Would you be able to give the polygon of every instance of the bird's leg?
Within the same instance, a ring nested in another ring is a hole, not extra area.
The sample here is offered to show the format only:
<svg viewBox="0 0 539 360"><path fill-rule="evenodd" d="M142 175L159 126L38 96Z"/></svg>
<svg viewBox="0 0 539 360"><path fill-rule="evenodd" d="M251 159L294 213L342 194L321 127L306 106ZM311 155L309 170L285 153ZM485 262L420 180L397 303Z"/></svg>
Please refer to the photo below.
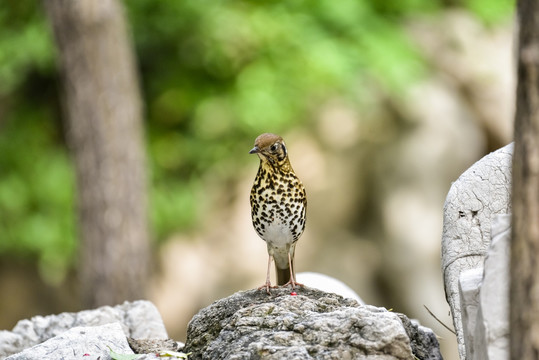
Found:
<svg viewBox="0 0 539 360"><path fill-rule="evenodd" d="M258 287L258 290L264 289L265 288L268 295L272 295L271 294L269 289L273 286L271 286L270 277L270 271L272 259L272 255L269 255L268 259L268 263L266 280L265 284L261 285L263 286Z"/></svg>
<svg viewBox="0 0 539 360"><path fill-rule="evenodd" d="M292 287L292 289L295 289L295 286L304 286L304 285L295 281L295 273L292 264L292 258L290 254L291 253L288 253L288 257L290 273L290 280L285 284L282 286L286 286L290 284Z"/></svg>

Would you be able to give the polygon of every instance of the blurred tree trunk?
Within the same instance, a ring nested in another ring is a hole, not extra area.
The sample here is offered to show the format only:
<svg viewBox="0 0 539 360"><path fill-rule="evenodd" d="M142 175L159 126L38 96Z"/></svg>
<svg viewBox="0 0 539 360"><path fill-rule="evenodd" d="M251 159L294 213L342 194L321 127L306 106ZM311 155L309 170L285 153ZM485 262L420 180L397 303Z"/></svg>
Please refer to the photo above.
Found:
<svg viewBox="0 0 539 360"><path fill-rule="evenodd" d="M515 146L513 164L513 229L511 249L510 329L510 341L511 359L516 360L539 359L539 353L539 3L535 0L519 0L518 7L520 21L517 98L515 122Z"/></svg>
<svg viewBox="0 0 539 360"><path fill-rule="evenodd" d="M79 223L81 239L80 260L81 293L86 306L96 306L144 297L148 270L149 250L146 211L146 183L141 100L133 52L121 3L116 0L44 0L59 51L58 56L63 85L63 92L67 123L67 138L75 164L77 177Z"/></svg>

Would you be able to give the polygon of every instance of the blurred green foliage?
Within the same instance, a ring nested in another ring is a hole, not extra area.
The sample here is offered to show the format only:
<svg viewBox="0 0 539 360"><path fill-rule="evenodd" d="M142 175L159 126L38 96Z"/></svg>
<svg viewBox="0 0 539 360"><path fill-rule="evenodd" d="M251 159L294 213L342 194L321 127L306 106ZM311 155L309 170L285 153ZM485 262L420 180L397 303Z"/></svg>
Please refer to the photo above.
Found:
<svg viewBox="0 0 539 360"><path fill-rule="evenodd" d="M403 24L418 15L438 16L440 12L457 7L473 13L489 25L506 19L513 13L514 1L500 0L443 1L439 0L359 0L283 1L131 0L125 2L138 58L145 102L150 175L151 222L155 238L161 241L173 232L198 226L208 183L228 185L244 161L250 160L245 155L256 135L266 131L279 132L299 126L307 127L319 104L331 97L345 98L360 108L373 85L387 93L398 96L414 81L428 73L428 67L403 32ZM58 92L58 78L54 63L55 48L40 3L30 0L5 2L0 10L0 256L28 257L37 259L45 279L52 283L59 282L74 262L77 245L74 209L74 176L63 139Z"/></svg>

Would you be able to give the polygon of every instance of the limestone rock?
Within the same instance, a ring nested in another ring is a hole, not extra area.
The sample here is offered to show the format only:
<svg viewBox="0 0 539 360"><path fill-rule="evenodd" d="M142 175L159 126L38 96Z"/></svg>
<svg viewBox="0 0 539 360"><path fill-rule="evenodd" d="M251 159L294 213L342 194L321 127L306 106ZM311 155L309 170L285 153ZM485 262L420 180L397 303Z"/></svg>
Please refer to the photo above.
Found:
<svg viewBox="0 0 539 360"><path fill-rule="evenodd" d="M441 352L440 354L438 340L436 334L429 328L422 326L415 320L411 320L406 316L404 314L396 313L400 319L410 340L413 354L416 359L427 359L431 360L438 359L442 359Z"/></svg>
<svg viewBox="0 0 539 360"><path fill-rule="evenodd" d="M54 359L69 359L106 360L110 359L110 350L120 354L134 354L128 344L120 323L115 323L98 326L82 327L74 327L57 336L14 355L9 356L6 360L31 360Z"/></svg>
<svg viewBox="0 0 539 360"><path fill-rule="evenodd" d="M483 277L483 267L462 271L459 278L459 287L461 306L460 305L462 318L463 333L466 351L466 359L474 359L474 348L476 324L479 305L479 293L481 284Z"/></svg>
<svg viewBox="0 0 539 360"><path fill-rule="evenodd" d="M365 304L358 294L343 282L339 280L324 274L312 272L301 272L296 275L297 282L305 285L309 287L315 288L323 291L328 292L334 293L342 296L346 298L350 298L356 300L359 304L363 305Z"/></svg>
<svg viewBox="0 0 539 360"><path fill-rule="evenodd" d="M159 338L164 339L168 338L167 333L159 312L151 302L145 301L135 301L122 304L114 307L106 306L91 310L87 310L76 313L63 313L58 315L38 316L18 322L12 331L0 331L0 359L28 348L59 335L74 327L87 326L97 326L116 322L120 323L125 335L134 338Z"/></svg>
<svg viewBox="0 0 539 360"><path fill-rule="evenodd" d="M474 348L475 360L500 360L509 358L509 262L511 231L511 215L498 215L492 219L492 239L485 262L483 279L479 294L479 306L476 323Z"/></svg>
<svg viewBox="0 0 539 360"><path fill-rule="evenodd" d="M165 351L172 351L177 352L183 349L184 345L183 343L174 341L173 339L140 339L126 338L131 348L137 354L152 354L159 353Z"/></svg>
<svg viewBox="0 0 539 360"><path fill-rule="evenodd" d="M461 359L465 359L465 349L460 305L459 278L461 272L482 266L490 240L491 217L496 214L506 214L511 212L511 168L513 148L513 144L509 144L481 159L461 175L458 180L453 183L447 196L444 208L444 221L442 239L442 269L447 300L450 305L459 346L459 352Z"/></svg>
<svg viewBox="0 0 539 360"><path fill-rule="evenodd" d="M413 359L414 355L420 359L441 359L438 343L433 333L410 322L405 316L372 306L360 306L356 301L333 294L305 287L296 290L297 295L292 295L289 288L272 289L272 294L268 295L265 291L255 290L239 292L216 302L198 313L189 323L186 346L183 352L192 352L189 360L204 359L344 359Z"/></svg>

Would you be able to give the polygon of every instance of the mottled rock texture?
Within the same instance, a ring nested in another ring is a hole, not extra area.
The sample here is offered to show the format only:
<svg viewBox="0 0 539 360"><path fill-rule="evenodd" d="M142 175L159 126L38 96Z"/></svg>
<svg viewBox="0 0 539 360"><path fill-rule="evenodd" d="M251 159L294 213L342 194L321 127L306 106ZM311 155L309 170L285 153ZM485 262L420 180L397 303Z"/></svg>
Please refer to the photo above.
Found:
<svg viewBox="0 0 539 360"><path fill-rule="evenodd" d="M113 323L119 323L125 336L133 338L151 338L166 339L168 336L160 314L155 306L150 301L127 302L113 307L106 306L91 310L86 310L75 313L62 313L57 315L39 316L19 321L11 331L0 331L0 359L28 348L60 335L75 327L81 327L98 326Z"/></svg>
<svg viewBox="0 0 539 360"><path fill-rule="evenodd" d="M191 321L189 325L185 352L192 352L190 359L337 359L415 359L441 359L438 342L432 331L413 323L403 315L372 306L361 306L355 300L343 298L338 295L304 287L296 289L297 295L291 294L290 288L272 289L272 294L268 295L265 291L255 290L239 292L216 302L198 313Z"/></svg>

